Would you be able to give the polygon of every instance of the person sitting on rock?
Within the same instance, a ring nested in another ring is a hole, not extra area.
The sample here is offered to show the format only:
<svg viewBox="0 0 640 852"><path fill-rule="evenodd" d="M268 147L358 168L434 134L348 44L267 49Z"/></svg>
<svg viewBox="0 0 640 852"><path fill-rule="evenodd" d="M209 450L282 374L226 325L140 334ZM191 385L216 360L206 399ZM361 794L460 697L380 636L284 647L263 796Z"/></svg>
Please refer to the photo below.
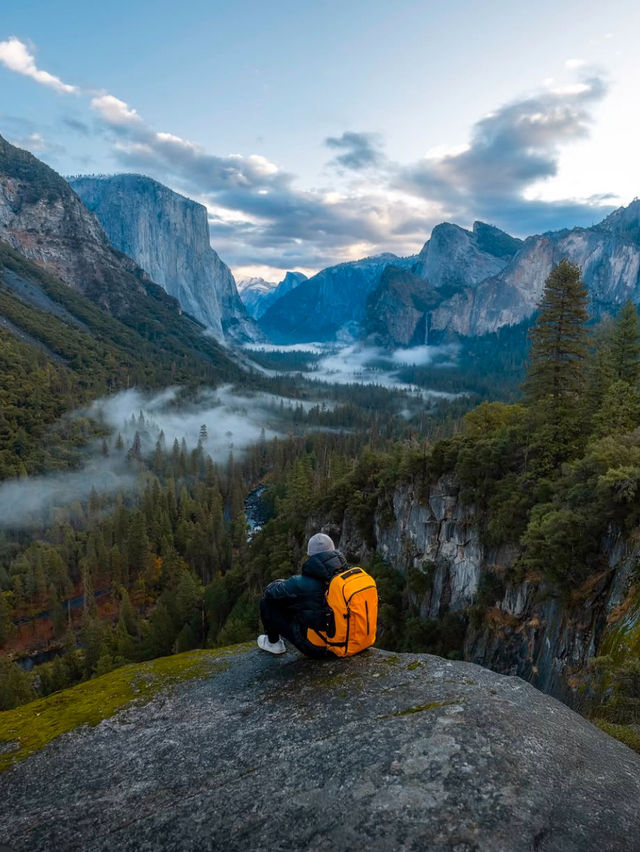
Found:
<svg viewBox="0 0 640 852"><path fill-rule="evenodd" d="M313 644L307 640L307 629L326 630L327 608L325 594L328 584L333 577L348 567L345 558L335 547L333 540L327 534L317 533L309 539L307 549L308 558L302 566L301 573L286 580L282 579L275 580L266 587L260 606L261 617L266 633L258 636L257 645L264 651L277 655L285 653L286 649L283 637L293 644L296 648L309 657L327 659L336 657L329 651Z"/></svg>

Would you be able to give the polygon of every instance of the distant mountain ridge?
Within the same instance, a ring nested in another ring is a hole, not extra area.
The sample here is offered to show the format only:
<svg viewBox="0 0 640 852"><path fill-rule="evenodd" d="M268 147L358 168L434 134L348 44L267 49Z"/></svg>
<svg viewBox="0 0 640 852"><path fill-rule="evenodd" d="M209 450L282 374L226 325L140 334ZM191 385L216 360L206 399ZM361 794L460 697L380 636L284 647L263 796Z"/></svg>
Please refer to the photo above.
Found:
<svg viewBox="0 0 640 852"><path fill-rule="evenodd" d="M377 287L383 270L391 264L402 266L407 261L390 253L380 255L327 268L305 281L271 306L260 320L260 325L266 335L276 343L323 341L358 335L365 316L367 295Z"/></svg>
<svg viewBox="0 0 640 852"><path fill-rule="evenodd" d="M69 183L88 209L95 214L112 244L118 249L135 260L154 280L179 301L183 309L205 325L217 339L238 342L260 340L261 334L248 315L239 297L231 270L211 247L207 212L204 206L175 192L151 178L135 174L119 174L110 176L81 176L70 178Z"/></svg>
<svg viewBox="0 0 640 852"><path fill-rule="evenodd" d="M259 320L270 306L307 279L306 275L300 272L288 271L283 279L277 284L258 277L246 279L238 284L239 294L250 316L255 320Z"/></svg>
<svg viewBox="0 0 640 852"><path fill-rule="evenodd" d="M592 311L597 315L617 309L627 299L640 303L640 201L635 200L590 228L574 228L518 239L491 225L476 221L470 231L452 223L438 224L418 255L401 259L389 254L331 267L310 278L289 295L273 304L259 322L267 335L279 343L371 337L387 346L435 343L449 339L480 337L529 320L535 312L551 268L565 257L580 266L590 294Z"/></svg>
<svg viewBox="0 0 640 852"><path fill-rule="evenodd" d="M598 315L615 310L629 298L637 305L640 301L639 273L640 269L640 201L636 200L626 207L616 210L600 223L590 228L565 229L527 238L518 251L497 275L489 277L473 288L467 287L438 306L429 316L431 330L442 336L457 335L469 337L491 332L504 325L513 325L531 316L535 312L543 292L544 284L552 268L564 257L581 267L583 279L588 286L592 312Z"/></svg>
<svg viewBox="0 0 640 852"><path fill-rule="evenodd" d="M424 341L417 329L421 322L426 327L425 311L427 305L434 308L447 297L467 286L499 273L523 242L485 223L476 222L471 232L449 222L438 225L418 255L401 258L389 253L324 269L298 287L295 292L275 302L260 320L261 327L276 343L286 343L334 339L341 336L362 337L376 327L382 338L390 343L406 343L410 340ZM404 316L398 321L403 330L392 331L376 322L378 307L374 292L385 302L385 314L394 325L394 298L381 287L384 277L387 285L391 279L385 272L390 269L407 273L396 278L395 290L399 298L396 308L401 312L405 308L415 313L413 328L409 329L412 320ZM413 276L411 289L414 297L409 306L406 293L398 291L398 280L409 281L408 275ZM417 307L416 299L426 307L422 310Z"/></svg>

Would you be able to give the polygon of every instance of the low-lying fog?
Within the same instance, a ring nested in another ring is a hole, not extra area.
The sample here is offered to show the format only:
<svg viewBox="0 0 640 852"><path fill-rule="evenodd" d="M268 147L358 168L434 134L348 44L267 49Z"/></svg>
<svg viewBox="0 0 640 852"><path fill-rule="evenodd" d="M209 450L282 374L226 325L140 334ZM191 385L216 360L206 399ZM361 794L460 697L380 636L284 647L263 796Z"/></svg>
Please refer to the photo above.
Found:
<svg viewBox="0 0 640 852"><path fill-rule="evenodd" d="M187 402L181 399L179 388L170 388L156 394L144 394L137 390L129 390L99 400L76 414L95 418L112 431L110 456L103 457L101 440L90 449L92 457L81 470L12 480L0 484L0 528L37 527L55 520L55 509L88 499L93 489L101 495L133 490L138 480L124 461L124 453L113 452L113 445L118 432L122 437L125 451L132 446L136 433L140 435L142 455L150 455L163 432L165 447L170 450L174 440L185 441L188 451L196 448L205 427L206 437L202 442L204 451L216 462L225 462L232 450L236 455L264 437L268 439L285 432L292 410L299 405L307 409L318 403L290 399L265 393L250 395L233 392L229 386L215 390L205 389L195 400Z"/></svg>
<svg viewBox="0 0 640 852"><path fill-rule="evenodd" d="M225 462L232 450L236 455L263 438L267 439L290 431L292 411L300 405L307 409L319 404L327 408L333 404L295 400L265 393L243 394L227 386L214 390L203 390L196 399L185 400L179 388L170 388L155 394L144 394L137 390L129 390L96 401L88 408L76 413L102 422L111 433L111 452L105 457L101 441L88 448L90 459L81 470L13 480L0 484L0 528L38 527L56 520L56 508L87 500L93 490L103 495L136 489L138 480L125 459L126 450L132 446L136 433L140 436L142 455L150 455L162 434L165 448L170 449L174 441L185 442L188 450L195 449L201 440L203 449L215 462ZM339 384L357 383L406 390L417 400L432 397L450 398L451 394L427 390L401 381L398 372L403 366L424 366L437 362L444 367L455 352L454 346L432 347L422 346L390 352L357 344L345 345L315 343L292 346L256 345L245 350L248 356L252 351L309 353L309 363L302 369L298 366L293 370L314 381ZM122 437L125 452L114 452L113 447L118 432ZM410 417L409 408L398 413Z"/></svg>
<svg viewBox="0 0 640 852"><path fill-rule="evenodd" d="M380 348L357 343L345 345L315 342L311 343L286 345L264 344L248 344L243 348L250 358L252 352L261 353L286 353L309 354L307 367L293 366L290 371L302 373L309 380L332 384L373 384L391 388L416 390L415 386L403 381L398 373L402 367L438 365L446 368L459 348L456 344L437 346L424 345L390 351ZM423 395L449 397L449 394L423 389ZM283 368L280 372L288 372Z"/></svg>

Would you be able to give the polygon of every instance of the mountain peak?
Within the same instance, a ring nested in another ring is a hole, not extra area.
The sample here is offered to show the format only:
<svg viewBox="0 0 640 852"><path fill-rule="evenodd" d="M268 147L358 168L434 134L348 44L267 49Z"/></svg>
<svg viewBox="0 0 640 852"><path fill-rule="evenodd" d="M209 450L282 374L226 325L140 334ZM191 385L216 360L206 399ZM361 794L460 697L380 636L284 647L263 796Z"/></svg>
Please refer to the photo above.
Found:
<svg viewBox="0 0 640 852"><path fill-rule="evenodd" d="M611 213L596 227L615 232L636 242L640 242L640 198L635 198L629 205L618 208Z"/></svg>
<svg viewBox="0 0 640 852"><path fill-rule="evenodd" d="M236 285L240 294L246 291L252 291L264 293L269 292L275 288L278 285L274 282L267 281L260 277L251 277L240 280Z"/></svg>
<svg viewBox="0 0 640 852"><path fill-rule="evenodd" d="M106 177L81 177L71 179L71 185L86 206L97 216L113 245L138 263L154 280L179 301L183 309L200 321L219 339L257 339L259 333L249 318L239 297L231 271L211 247L207 211L204 206L143 175L125 173Z"/></svg>
<svg viewBox="0 0 640 852"><path fill-rule="evenodd" d="M250 316L258 321L274 303L293 290L308 277L303 272L287 271L283 279L277 284L268 282L261 278L255 278L245 279L239 286L241 298Z"/></svg>

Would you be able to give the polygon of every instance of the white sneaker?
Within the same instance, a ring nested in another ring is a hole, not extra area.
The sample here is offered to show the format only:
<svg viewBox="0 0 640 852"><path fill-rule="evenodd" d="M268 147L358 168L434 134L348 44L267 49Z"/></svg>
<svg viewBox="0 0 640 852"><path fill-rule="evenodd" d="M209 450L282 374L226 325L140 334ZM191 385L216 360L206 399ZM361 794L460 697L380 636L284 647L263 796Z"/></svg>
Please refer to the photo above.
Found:
<svg viewBox="0 0 640 852"><path fill-rule="evenodd" d="M276 655L280 655L286 653L286 647L284 641L280 637L276 643L270 643L267 634L263 634L258 637L257 642L259 648L269 653Z"/></svg>

